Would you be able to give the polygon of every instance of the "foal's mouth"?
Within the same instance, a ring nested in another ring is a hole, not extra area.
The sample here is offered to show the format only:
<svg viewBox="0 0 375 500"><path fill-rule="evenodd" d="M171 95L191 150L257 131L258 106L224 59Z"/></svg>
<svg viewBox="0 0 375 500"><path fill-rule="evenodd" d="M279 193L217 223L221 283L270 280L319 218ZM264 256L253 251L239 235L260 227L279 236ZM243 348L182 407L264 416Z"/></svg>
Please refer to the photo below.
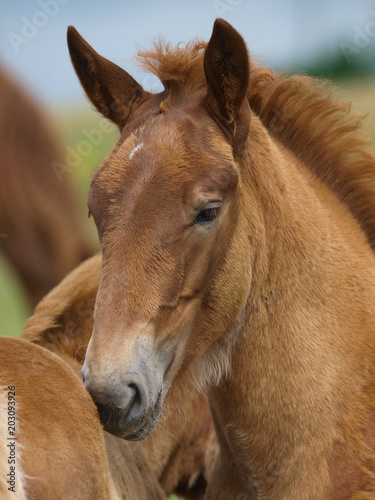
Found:
<svg viewBox="0 0 375 500"><path fill-rule="evenodd" d="M103 426L104 430L120 438L131 441L139 441L144 439L150 435L154 430L159 419L163 400L163 394L161 390L153 407L151 407L143 414L141 418L135 421L129 421L128 416L128 412L122 413L119 409L115 409L108 406L104 406L99 403L96 404L101 422Z"/></svg>

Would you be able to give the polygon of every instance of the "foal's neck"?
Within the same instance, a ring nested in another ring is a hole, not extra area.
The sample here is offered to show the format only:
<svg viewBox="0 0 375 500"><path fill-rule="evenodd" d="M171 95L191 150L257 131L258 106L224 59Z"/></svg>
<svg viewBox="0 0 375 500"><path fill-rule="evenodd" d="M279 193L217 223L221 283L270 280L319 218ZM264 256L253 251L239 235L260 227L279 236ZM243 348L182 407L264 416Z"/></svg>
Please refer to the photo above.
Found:
<svg viewBox="0 0 375 500"><path fill-rule="evenodd" d="M259 214L248 213L248 227L254 228L254 218L259 222L254 233L246 235L250 242L249 257L243 256L243 261L252 266L250 291L235 334L237 339L230 355L231 362L230 373L222 378L219 385L208 390L221 448L221 463L237 481L236 494L262 492L264 499L281 499L299 498L320 500L326 497L330 482L329 462L333 444L343 430L345 413L358 396L375 356L368 348L375 326L374 317L369 318L367 331L363 327L367 297L362 294L367 287L375 293L374 258L363 234L344 206L289 153L267 138L265 146L270 160L268 164L262 163L267 155L258 156L255 147L249 157L248 169L242 172L242 197L257 199ZM359 337L353 337L353 332L360 332ZM225 483L219 487L225 492Z"/></svg>

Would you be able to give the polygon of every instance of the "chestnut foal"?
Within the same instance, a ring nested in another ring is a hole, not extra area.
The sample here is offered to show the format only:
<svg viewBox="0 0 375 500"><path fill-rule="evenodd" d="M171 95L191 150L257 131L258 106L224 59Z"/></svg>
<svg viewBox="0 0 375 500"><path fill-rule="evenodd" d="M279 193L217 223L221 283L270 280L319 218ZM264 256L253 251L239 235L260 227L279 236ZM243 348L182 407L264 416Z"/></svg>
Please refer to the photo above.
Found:
<svg viewBox="0 0 375 500"><path fill-rule="evenodd" d="M99 407L103 423L110 432L129 440L143 439L152 434L163 408L174 393L181 394L192 380L207 388L220 446L206 496L210 500L239 499L288 500L334 500L375 498L375 256L375 160L363 138L356 119L312 81L301 77L288 78L252 66L244 40L227 22L216 20L210 42L174 47L160 43L153 51L140 54L144 66L158 76L166 89L157 95L146 92L128 73L95 52L72 27L68 32L69 49L75 70L89 98L102 114L117 123L121 131L120 140L93 178L87 203L97 226L103 253L101 275L95 308L95 324L82 371L86 387Z"/></svg>

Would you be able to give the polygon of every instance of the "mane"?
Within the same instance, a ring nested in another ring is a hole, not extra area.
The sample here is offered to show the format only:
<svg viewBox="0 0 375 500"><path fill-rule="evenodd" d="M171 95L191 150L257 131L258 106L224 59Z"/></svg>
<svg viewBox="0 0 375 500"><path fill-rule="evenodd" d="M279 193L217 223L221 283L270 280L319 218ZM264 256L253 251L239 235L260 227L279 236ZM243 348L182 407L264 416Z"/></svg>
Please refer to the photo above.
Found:
<svg viewBox="0 0 375 500"><path fill-rule="evenodd" d="M162 38L158 38L155 42L152 50L139 50L136 60L141 68L157 76L167 91L169 98L176 95L186 94L197 89L205 84L205 79L203 65L203 56L206 43L195 39L185 44L181 42L177 45L173 46Z"/></svg>
<svg viewBox="0 0 375 500"><path fill-rule="evenodd" d="M345 204L362 228L372 248L375 249L375 157L371 150L362 128L362 117L351 113L351 104L337 101L334 97L334 88L326 82L304 76L278 74L269 69L251 67L248 97L251 107L259 116L266 128L304 162L311 171Z"/></svg>
<svg viewBox="0 0 375 500"><path fill-rule="evenodd" d="M375 156L371 152L370 145L364 134L362 127L362 117L351 113L351 104L337 101L334 97L334 88L326 82L305 76L289 76L285 73L279 74L267 68L257 67L250 63L250 75L248 97L251 108L256 112L268 131L288 147L346 205L364 231L372 248L375 249ZM167 90L169 102L175 95L185 95L205 84L203 57L206 43L196 40L174 46L159 38L151 51L140 50L137 59L141 67L157 76Z"/></svg>

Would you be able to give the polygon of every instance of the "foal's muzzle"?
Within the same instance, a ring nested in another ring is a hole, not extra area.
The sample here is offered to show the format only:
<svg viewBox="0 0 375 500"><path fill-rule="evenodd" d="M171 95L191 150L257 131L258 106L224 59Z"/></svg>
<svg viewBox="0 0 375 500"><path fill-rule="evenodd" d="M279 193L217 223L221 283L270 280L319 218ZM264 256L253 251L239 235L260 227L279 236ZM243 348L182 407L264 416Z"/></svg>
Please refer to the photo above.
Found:
<svg viewBox="0 0 375 500"><path fill-rule="evenodd" d="M118 437L128 440L142 440L152 433L159 417L162 404L162 390L149 392L145 381L142 376L136 373L127 373L122 376L120 381L110 385L104 390L90 383L90 380L85 376L84 367L82 370L82 377L86 388L97 407L102 425L106 431ZM156 392L153 398L152 392Z"/></svg>

